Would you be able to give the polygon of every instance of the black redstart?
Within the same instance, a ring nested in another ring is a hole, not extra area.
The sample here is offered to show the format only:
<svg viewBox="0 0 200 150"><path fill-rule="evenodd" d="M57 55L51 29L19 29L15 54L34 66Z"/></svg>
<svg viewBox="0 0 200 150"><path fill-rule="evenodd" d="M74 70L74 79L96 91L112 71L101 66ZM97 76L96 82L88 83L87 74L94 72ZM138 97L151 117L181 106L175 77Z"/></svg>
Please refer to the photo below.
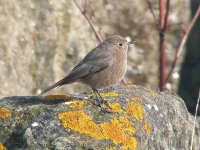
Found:
<svg viewBox="0 0 200 150"><path fill-rule="evenodd" d="M128 43L126 39L120 36L114 36L108 37L105 41L89 52L81 62L75 67L73 69L68 75L59 81L49 87L41 93L41 95L53 89L53 88L68 84L75 82L80 82L86 84L90 86L94 92L97 98L100 97L99 102L100 108L104 102L107 106L109 106L107 102L102 98L97 89L99 89L114 85L120 81L121 81L125 74L127 69L127 52L129 43Z"/></svg>

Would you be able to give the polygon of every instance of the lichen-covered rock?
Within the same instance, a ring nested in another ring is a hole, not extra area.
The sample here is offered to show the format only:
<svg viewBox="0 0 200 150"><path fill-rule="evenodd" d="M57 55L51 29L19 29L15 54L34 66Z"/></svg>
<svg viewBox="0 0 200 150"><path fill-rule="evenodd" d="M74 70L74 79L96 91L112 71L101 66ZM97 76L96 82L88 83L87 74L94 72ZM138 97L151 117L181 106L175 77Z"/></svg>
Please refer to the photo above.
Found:
<svg viewBox="0 0 200 150"><path fill-rule="evenodd" d="M31 96L17 97L7 97L0 100L0 128L0 141L7 149L38 149L36 150L45 149L68 150L73 149L79 150L82 149L117 149L137 150L153 149L181 149L185 150L189 149L192 131L193 122L193 118L188 112L183 101L176 95L156 92L146 88L131 85L129 86L111 88L99 91L103 97L110 102L111 109L109 114L103 111L95 104L95 98L93 93L88 93L68 95L51 95L44 97ZM197 133L194 140L194 150L198 140Z"/></svg>

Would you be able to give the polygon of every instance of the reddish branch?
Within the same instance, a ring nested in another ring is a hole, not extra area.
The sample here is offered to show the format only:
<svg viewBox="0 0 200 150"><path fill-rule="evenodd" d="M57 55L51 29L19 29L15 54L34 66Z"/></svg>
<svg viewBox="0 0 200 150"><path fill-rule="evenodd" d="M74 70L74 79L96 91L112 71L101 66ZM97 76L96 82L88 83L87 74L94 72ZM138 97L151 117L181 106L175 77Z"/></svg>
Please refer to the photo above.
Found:
<svg viewBox="0 0 200 150"><path fill-rule="evenodd" d="M167 4L166 9L165 11L165 0L160 0L159 3L159 9L160 13L159 18L159 24L160 28L159 35L160 40L159 47L160 52L159 67L159 86L161 91L165 90L166 88L165 75L166 57L166 50L165 52L166 45L165 47L166 40L165 35L166 37L167 24L169 9L170 0L167 0Z"/></svg>
<svg viewBox="0 0 200 150"><path fill-rule="evenodd" d="M166 83L169 81L169 77L170 78L172 73L174 69L178 59L183 49L183 47L185 44L187 40L189 34L196 21L200 15L200 6L199 6L193 18L185 32L181 40L177 49L176 48L176 52L175 57L169 72L166 79L165 83Z"/></svg>
<svg viewBox="0 0 200 150"><path fill-rule="evenodd" d="M90 25L96 36L98 40L102 43L103 41L103 37L99 28L97 28L91 19L90 15L91 16L88 12L87 12L85 8L81 6L79 2L76 0L74 0L74 2L84 16ZM88 3L87 0L86 2Z"/></svg>
<svg viewBox="0 0 200 150"><path fill-rule="evenodd" d="M166 41L165 34L166 36L167 25L169 10L170 0L166 0L166 4L165 5L165 0L159 0L159 13L160 11L159 17L159 21L157 21L156 16L152 8L151 4L149 0L146 0L148 7L153 16L155 24L159 32L159 40L160 38L159 46L159 50L160 54L159 59L159 86L161 91L165 90L166 89L165 74L165 68L166 56L165 45Z"/></svg>
<svg viewBox="0 0 200 150"><path fill-rule="evenodd" d="M155 14L149 1L150 0L146 0L146 1L151 12L154 18L155 23L158 28L159 32L160 41L159 48L160 52L159 69L160 74L159 77L159 86L161 91L165 90L166 88L166 83L168 82L175 67L178 59L180 55L187 40L189 34L196 21L200 15L200 5L198 8L193 18L185 32L180 42L176 51L175 57L169 72L166 79L165 78L165 61L166 57L165 50L165 40L166 42L165 36L167 28L167 24L169 11L170 5L170 0L167 0L166 3L166 12L165 9L165 0L159 0L159 9L160 13L159 18L159 24L157 21Z"/></svg>
<svg viewBox="0 0 200 150"><path fill-rule="evenodd" d="M169 11L170 7L170 0L167 0L166 4L167 2L166 7L166 11L164 21L164 27L163 27L166 31L168 21L168 17L169 13L170 9Z"/></svg>

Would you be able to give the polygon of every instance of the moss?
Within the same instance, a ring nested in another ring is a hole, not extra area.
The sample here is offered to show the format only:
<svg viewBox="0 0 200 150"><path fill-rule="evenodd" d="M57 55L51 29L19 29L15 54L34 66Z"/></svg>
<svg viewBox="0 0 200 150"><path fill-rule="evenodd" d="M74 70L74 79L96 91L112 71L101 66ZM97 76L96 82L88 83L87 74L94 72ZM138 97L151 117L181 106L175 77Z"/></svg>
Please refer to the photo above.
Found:
<svg viewBox="0 0 200 150"><path fill-rule="evenodd" d="M0 118L4 119L9 118L12 116L12 110L10 110L6 108L0 108Z"/></svg>
<svg viewBox="0 0 200 150"><path fill-rule="evenodd" d="M7 148L2 144L4 143L0 142L0 150L7 150Z"/></svg>
<svg viewBox="0 0 200 150"><path fill-rule="evenodd" d="M143 109L141 105L137 103L131 102L129 102L126 107L126 111L136 119L136 120L141 121L142 121L144 116L143 115Z"/></svg>
<svg viewBox="0 0 200 150"><path fill-rule="evenodd" d="M65 100L66 99L70 99L71 97L67 95L49 95L45 97L46 99L51 100L57 99L61 99Z"/></svg>
<svg viewBox="0 0 200 150"><path fill-rule="evenodd" d="M147 123L144 124L144 128L145 130L147 135L150 135L151 131L151 126Z"/></svg>
<svg viewBox="0 0 200 150"><path fill-rule="evenodd" d="M76 101L72 101L74 102L68 106L71 108L82 108L84 106L84 102L79 100L75 100Z"/></svg>
<svg viewBox="0 0 200 150"><path fill-rule="evenodd" d="M91 136L97 139L101 140L105 140L110 139L112 140L114 144L123 144L123 148L126 149L130 149L135 150L137 146L137 142L133 135L135 131L135 130L131 122L128 118L128 116L124 116L117 118L116 117L109 121L99 125L94 122L93 121L91 117L86 114L83 110L78 110L80 111L72 111L64 112L59 114L58 117L62 123L65 128L69 128L80 133L83 133Z"/></svg>
<svg viewBox="0 0 200 150"><path fill-rule="evenodd" d="M43 108L37 107L38 108L29 109L26 113L22 114L24 115L23 118L23 122L24 120L23 124L23 128L25 129L32 123L33 119L37 117L43 110Z"/></svg>
<svg viewBox="0 0 200 150"><path fill-rule="evenodd" d="M99 94L103 97L118 97L120 95L118 93L114 92L107 92L103 93L101 93ZM94 94L93 92L92 94L88 94L88 96L91 96L89 97L94 96L96 95Z"/></svg>

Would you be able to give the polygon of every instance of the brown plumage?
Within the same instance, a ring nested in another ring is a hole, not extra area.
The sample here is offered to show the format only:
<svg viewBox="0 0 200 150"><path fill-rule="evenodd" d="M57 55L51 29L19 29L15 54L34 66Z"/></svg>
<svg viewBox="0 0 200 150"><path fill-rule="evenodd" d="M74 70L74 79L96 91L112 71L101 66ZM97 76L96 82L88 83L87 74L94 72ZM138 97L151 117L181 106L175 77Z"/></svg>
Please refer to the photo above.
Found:
<svg viewBox="0 0 200 150"><path fill-rule="evenodd" d="M81 82L88 85L94 90L95 94L99 94L97 90L97 89L104 88L109 86L114 85L120 81L123 77L126 71L127 67L127 55L128 43L126 39L122 37L118 36L110 36L112 37L108 37L105 41L95 48L89 52L81 62L65 77L51 86L49 87L41 93L41 95L53 89L53 88L68 84L75 82Z"/></svg>

